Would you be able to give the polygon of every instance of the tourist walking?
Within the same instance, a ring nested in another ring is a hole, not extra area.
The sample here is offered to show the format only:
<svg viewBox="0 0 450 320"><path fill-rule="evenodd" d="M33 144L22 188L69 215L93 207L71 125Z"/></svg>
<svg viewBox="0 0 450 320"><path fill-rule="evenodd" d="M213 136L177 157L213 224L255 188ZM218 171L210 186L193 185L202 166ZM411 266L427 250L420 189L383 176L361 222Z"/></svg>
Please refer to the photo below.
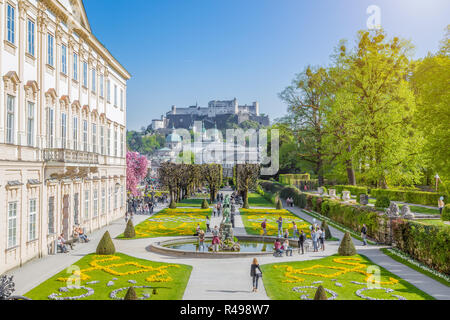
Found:
<svg viewBox="0 0 450 320"><path fill-rule="evenodd" d="M206 217L206 223L207 231L205 232L211 232L210 227L210 220L208 214Z"/></svg>
<svg viewBox="0 0 450 320"><path fill-rule="evenodd" d="M367 228L365 224L363 224L363 226L361 230L361 235L363 242L363 246L366 246L367 244Z"/></svg>
<svg viewBox="0 0 450 320"><path fill-rule="evenodd" d="M267 219L266 219L262 222L261 227L263 231L263 237L267 236Z"/></svg>
<svg viewBox="0 0 450 320"><path fill-rule="evenodd" d="M441 215L442 215L444 207L445 207L444 198L445 197L440 197L438 201L438 206L440 214Z"/></svg>
<svg viewBox="0 0 450 320"><path fill-rule="evenodd" d="M218 252L220 241L219 236L219 232L218 225L217 227L216 225L212 231L213 237L212 243L213 249L214 252Z"/></svg>
<svg viewBox="0 0 450 320"><path fill-rule="evenodd" d="M280 216L278 220L277 219L278 229L278 237L281 238L283 234L283 230L282 228L283 224L283 220L281 216Z"/></svg>
<svg viewBox="0 0 450 320"><path fill-rule="evenodd" d="M324 228L321 228L320 238L320 242L322 250L325 251L325 243L326 233Z"/></svg>
<svg viewBox="0 0 450 320"><path fill-rule="evenodd" d="M299 253L300 255L300 248L302 252L303 255L304 253L304 243L306 240L306 236L302 229L301 232L299 236L298 245Z"/></svg>
<svg viewBox="0 0 450 320"><path fill-rule="evenodd" d="M298 228L295 222L296 221L291 222L293 223L293 239L295 239L297 237L298 233Z"/></svg>
<svg viewBox="0 0 450 320"><path fill-rule="evenodd" d="M217 205L214 205L213 210L213 216L214 218L217 214Z"/></svg>
<svg viewBox="0 0 450 320"><path fill-rule="evenodd" d="M311 233L311 237L312 239L314 252L318 252L318 241L317 234L315 229L312 229Z"/></svg>
<svg viewBox="0 0 450 320"><path fill-rule="evenodd" d="M253 291L251 292L257 292L258 288L259 278L262 277L262 272L260 268L259 264L256 258L254 258L251 266L251 270L250 275L252 277L253 287Z"/></svg>

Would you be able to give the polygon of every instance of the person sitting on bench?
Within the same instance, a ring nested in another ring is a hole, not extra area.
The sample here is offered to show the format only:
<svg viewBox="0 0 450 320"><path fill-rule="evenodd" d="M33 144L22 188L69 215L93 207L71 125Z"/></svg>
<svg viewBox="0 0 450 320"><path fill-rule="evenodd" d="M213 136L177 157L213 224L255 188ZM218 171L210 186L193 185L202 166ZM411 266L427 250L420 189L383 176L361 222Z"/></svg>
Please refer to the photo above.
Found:
<svg viewBox="0 0 450 320"><path fill-rule="evenodd" d="M57 241L57 245L59 250L61 250L62 253L67 253L68 251L67 246L66 248L65 240L63 236L63 234L62 234L58 237Z"/></svg>
<svg viewBox="0 0 450 320"><path fill-rule="evenodd" d="M289 244L289 240L287 239L286 239L283 244L282 249L286 252L286 256L292 256L293 254L293 250L290 246Z"/></svg>
<svg viewBox="0 0 450 320"><path fill-rule="evenodd" d="M81 240L87 243L88 241L89 243L89 240L85 234L84 233L83 229L80 226L77 230L80 240Z"/></svg>

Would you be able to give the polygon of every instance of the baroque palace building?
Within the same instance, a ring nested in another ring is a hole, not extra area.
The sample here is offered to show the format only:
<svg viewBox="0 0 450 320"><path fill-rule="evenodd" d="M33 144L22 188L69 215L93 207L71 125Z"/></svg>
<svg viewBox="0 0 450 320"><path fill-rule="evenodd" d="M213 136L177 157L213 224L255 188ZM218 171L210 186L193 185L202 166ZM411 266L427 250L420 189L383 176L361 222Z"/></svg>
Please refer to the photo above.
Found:
<svg viewBox="0 0 450 320"><path fill-rule="evenodd" d="M126 86L130 76L127 71L92 34L82 0L0 0L0 242L0 274L33 259L54 253L56 238L63 232L66 239L71 238L74 225L79 225L89 233L123 216L126 209Z"/></svg>

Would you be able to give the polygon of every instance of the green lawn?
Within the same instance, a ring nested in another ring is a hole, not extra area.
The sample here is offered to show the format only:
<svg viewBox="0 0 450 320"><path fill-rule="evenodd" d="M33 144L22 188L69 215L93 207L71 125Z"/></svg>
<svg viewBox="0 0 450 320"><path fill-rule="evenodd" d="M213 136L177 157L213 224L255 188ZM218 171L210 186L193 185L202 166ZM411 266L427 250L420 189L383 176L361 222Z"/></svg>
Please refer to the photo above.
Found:
<svg viewBox="0 0 450 320"><path fill-rule="evenodd" d="M139 224L135 226L136 235L135 239L174 236L190 236L195 233L197 225L200 224L201 229L206 231L206 217L207 215L211 216L212 209L188 208L179 208L175 209L166 209ZM124 239L123 235L119 235L118 239Z"/></svg>
<svg viewBox="0 0 450 320"><path fill-rule="evenodd" d="M250 193L248 196L249 206L252 207L263 207L274 208L275 206L269 201L262 196L256 193Z"/></svg>
<svg viewBox="0 0 450 320"><path fill-rule="evenodd" d="M253 235L262 235L261 223L267 218L267 236L276 236L278 232L278 228L277 221L280 216L283 218L283 230L288 229L291 237L293 234L293 226L292 222L295 221L299 230L303 230L308 237L310 234L309 228L311 224L286 210L264 209L241 209L240 212L245 228L248 234Z"/></svg>
<svg viewBox="0 0 450 320"><path fill-rule="evenodd" d="M302 297L312 299L318 286L321 285L326 289L333 291L337 295L336 300L365 300L356 294L357 291L367 287L368 267L374 265L367 257L360 255L356 255L352 257L341 257L335 255L323 259L299 262L281 263L264 265L262 266L264 286L269 297L273 300L300 300ZM400 296L408 300L434 300L434 298L423 292L412 285L381 267L375 266L379 268L380 272L380 278L378 281L382 289L368 290L361 291L361 295L378 299L391 300L399 300L395 295ZM328 298L332 297L331 293L327 293ZM301 288L311 286L315 288Z"/></svg>
<svg viewBox="0 0 450 320"><path fill-rule="evenodd" d="M67 283L67 279L71 276L80 280L79 285L93 289L94 293L90 296L81 298L81 300L113 300L110 296L113 291L122 288L145 286L149 288L136 288L137 296L142 298L145 293L151 296L145 300L181 300L191 273L193 267L186 265L162 263L139 259L119 253L112 256L98 256L94 254L88 255L84 257L71 267L57 274L30 291L25 296L35 300L49 300L49 296L54 293L62 295L58 297L74 297L82 295L89 292L84 288L72 289L67 292L60 292L60 289L72 285ZM117 293L116 297L121 298L125 297L126 289ZM80 277L73 276L79 269L80 271ZM107 286L110 281L114 284ZM132 284L129 280L137 282ZM98 281L98 283L91 283Z"/></svg>
<svg viewBox="0 0 450 320"><path fill-rule="evenodd" d="M411 212L416 213L418 213L430 215L439 215L439 209L426 208L418 206L410 206ZM399 205L400 210L404 205Z"/></svg>

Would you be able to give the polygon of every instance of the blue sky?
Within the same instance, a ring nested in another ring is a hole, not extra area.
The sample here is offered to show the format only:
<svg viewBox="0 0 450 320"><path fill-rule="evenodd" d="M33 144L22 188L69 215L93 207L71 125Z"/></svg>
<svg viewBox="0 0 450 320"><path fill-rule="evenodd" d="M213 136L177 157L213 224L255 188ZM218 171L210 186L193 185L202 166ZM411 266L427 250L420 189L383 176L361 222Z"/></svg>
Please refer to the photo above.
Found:
<svg viewBox="0 0 450 320"><path fill-rule="evenodd" d="M330 55L340 39L347 39L353 45L358 30L365 29L369 16L366 12L369 5L378 5L381 10L381 23L389 37L396 36L411 40L416 48L416 58L437 50L445 28L450 22L450 0L322 0L310 1L295 0L83 0L93 33L127 69L133 77L128 84L127 124L130 131L150 124L152 119L158 118L173 105L184 107L197 103L205 107L210 100L238 99L241 104L259 101L261 110L273 119L285 115L286 107L277 95L290 83L294 76L308 65L328 65Z"/></svg>

